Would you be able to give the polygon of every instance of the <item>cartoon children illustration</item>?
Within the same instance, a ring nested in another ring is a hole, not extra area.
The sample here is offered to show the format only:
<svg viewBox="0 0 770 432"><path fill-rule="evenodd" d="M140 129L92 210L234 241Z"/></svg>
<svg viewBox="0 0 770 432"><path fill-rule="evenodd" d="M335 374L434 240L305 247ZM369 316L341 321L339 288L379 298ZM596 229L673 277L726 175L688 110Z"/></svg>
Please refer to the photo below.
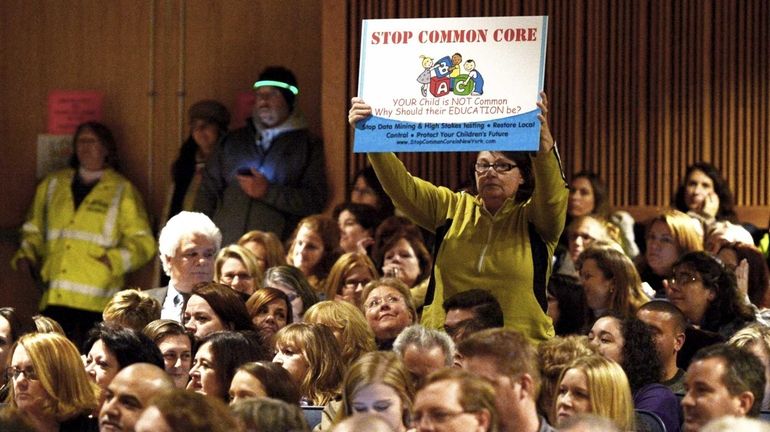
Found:
<svg viewBox="0 0 770 432"><path fill-rule="evenodd" d="M450 73L450 78L455 78L459 76L461 72L462 55L459 53L454 53L452 56L452 66L449 67Z"/></svg>
<svg viewBox="0 0 770 432"><path fill-rule="evenodd" d="M466 81L466 85L468 80L472 80L474 85L474 89L471 95L482 95L483 93L484 79L480 72L476 70L476 65L474 60L470 59L464 63L464 68L467 73L468 77Z"/></svg>
<svg viewBox="0 0 770 432"><path fill-rule="evenodd" d="M424 69L417 78L417 82L422 83L421 90L422 96L426 98L431 78L431 72L434 67L433 64L434 59L430 57L424 55L420 55L421 62Z"/></svg>

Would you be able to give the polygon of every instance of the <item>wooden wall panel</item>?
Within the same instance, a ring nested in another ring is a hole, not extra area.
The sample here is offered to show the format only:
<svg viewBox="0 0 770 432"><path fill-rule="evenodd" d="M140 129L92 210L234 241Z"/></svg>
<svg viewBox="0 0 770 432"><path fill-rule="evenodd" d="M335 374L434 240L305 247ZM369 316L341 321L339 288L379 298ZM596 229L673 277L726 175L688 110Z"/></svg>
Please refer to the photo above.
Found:
<svg viewBox="0 0 770 432"><path fill-rule="evenodd" d="M581 170L597 171L609 184L611 204L645 215L647 209L668 206L677 182L688 164L704 159L718 166L734 191L739 212L764 227L770 214L770 96L770 3L760 0L653 0L631 1L601 0L448 0L428 2L409 0L349 0L348 44L351 54L348 64L353 78L357 76L361 19L371 18L521 15L545 14L550 16L546 84L551 104L551 124L561 148L568 176ZM401 154L401 158L414 174L453 188L462 182L468 172L460 167L467 156L455 154ZM364 164L361 156L349 156L351 172ZM349 91L355 95L356 84L349 85Z"/></svg>

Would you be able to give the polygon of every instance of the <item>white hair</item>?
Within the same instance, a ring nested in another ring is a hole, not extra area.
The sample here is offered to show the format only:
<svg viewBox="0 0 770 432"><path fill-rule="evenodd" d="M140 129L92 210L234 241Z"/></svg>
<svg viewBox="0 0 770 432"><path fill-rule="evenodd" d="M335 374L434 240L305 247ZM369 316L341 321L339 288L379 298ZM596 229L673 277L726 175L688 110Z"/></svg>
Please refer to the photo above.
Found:
<svg viewBox="0 0 770 432"><path fill-rule="evenodd" d="M732 416L723 416L707 423L701 430L703 432L729 432L739 430L745 432L766 432L770 431L770 424L753 418L738 417Z"/></svg>
<svg viewBox="0 0 770 432"><path fill-rule="evenodd" d="M395 352L403 359L406 349L410 346L415 346L418 350L427 351L435 347L441 348L444 354L444 362L447 367L452 366L454 360L455 350L455 346L453 341L446 333L431 329L426 328L419 324L415 324L405 328L398 336L394 342L392 350Z"/></svg>
<svg viewBox="0 0 770 432"><path fill-rule="evenodd" d="M222 235L219 229L208 216L202 213L185 211L182 211L168 220L166 224L161 230L158 241L159 245L159 253L165 274L170 275L170 271L167 258L174 257L181 241L183 237L193 234L200 234L213 241L217 250L221 248Z"/></svg>

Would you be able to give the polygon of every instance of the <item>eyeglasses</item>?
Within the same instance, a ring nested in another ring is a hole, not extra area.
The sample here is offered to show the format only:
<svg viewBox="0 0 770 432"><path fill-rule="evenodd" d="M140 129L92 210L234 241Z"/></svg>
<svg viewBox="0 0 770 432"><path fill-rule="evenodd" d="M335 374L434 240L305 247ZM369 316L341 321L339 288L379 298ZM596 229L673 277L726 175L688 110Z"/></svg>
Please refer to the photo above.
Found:
<svg viewBox="0 0 770 432"><path fill-rule="evenodd" d="M491 168L498 173L504 173L508 172L517 167L517 165L512 163L500 162L496 162L492 164L485 162L477 162L474 166L475 171L479 174L483 174L487 172Z"/></svg>
<svg viewBox="0 0 770 432"><path fill-rule="evenodd" d="M351 289L355 289L360 285L364 286L372 280L370 279L362 279L354 280L356 279L353 279L349 280L345 280L344 283L344 287L347 288Z"/></svg>
<svg viewBox="0 0 770 432"><path fill-rule="evenodd" d="M389 295L383 298L379 297L375 297L365 304L367 310L375 308L383 304L393 305L402 301L403 299L400 297L392 295Z"/></svg>
<svg viewBox="0 0 770 432"><path fill-rule="evenodd" d="M425 420L434 425L443 424L448 422L460 415L471 412L465 410L453 412L440 410L433 410L424 412L418 411L414 413L411 423L413 427L419 426Z"/></svg>
<svg viewBox="0 0 770 432"><path fill-rule="evenodd" d="M667 279L670 285L674 285L681 286L695 282L703 280L691 274L683 273L675 274L674 276Z"/></svg>
<svg viewBox="0 0 770 432"><path fill-rule="evenodd" d="M231 283L236 277L241 281L247 281L252 279L251 275L247 273L238 273L236 274L223 274L221 277L222 281L226 282L227 283Z"/></svg>
<svg viewBox="0 0 770 432"><path fill-rule="evenodd" d="M10 379L18 379L21 374L23 373L25 377L29 380L38 380L38 376L32 367L21 369L14 367L7 367L5 370L6 381L10 381Z"/></svg>

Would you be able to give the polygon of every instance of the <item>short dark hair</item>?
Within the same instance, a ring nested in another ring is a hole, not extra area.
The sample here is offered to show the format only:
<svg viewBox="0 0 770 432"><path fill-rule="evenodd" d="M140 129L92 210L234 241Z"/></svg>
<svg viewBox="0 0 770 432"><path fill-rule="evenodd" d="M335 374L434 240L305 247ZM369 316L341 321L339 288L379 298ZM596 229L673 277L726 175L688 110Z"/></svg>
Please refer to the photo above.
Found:
<svg viewBox="0 0 770 432"><path fill-rule="evenodd" d="M590 317L590 310L587 304L585 293L577 277L571 275L561 274L552 274L547 285L547 292L555 298L559 305L560 315L558 321L554 323L554 329L557 336L564 336L572 334L585 334L585 330L589 323Z"/></svg>
<svg viewBox="0 0 770 432"><path fill-rule="evenodd" d="M717 344L700 349L693 358L691 364L697 361L713 358L721 359L725 365L725 370L723 381L730 395L736 396L745 391L751 392L754 397L754 402L747 415L751 417L758 417L764 395L765 381L765 368L759 359L754 355L734 346L726 344Z"/></svg>
<svg viewBox="0 0 770 432"><path fill-rule="evenodd" d="M668 314L673 322L677 332L684 332L687 327L687 319L680 309L668 300L662 299L655 299L646 303L639 308L639 312L644 311L659 312Z"/></svg>
<svg viewBox="0 0 770 432"><path fill-rule="evenodd" d="M9 323L11 340L7 341L8 345L10 346L24 334L35 331L35 323L29 316L18 313L14 307L0 307L0 316L6 319Z"/></svg>
<svg viewBox="0 0 770 432"><path fill-rule="evenodd" d="M451 296L444 301L442 305L445 312L455 309L468 309L472 310L476 317L476 323L479 329L497 328L504 326L504 316L500 305L498 301L489 291L477 288L460 292Z"/></svg>
<svg viewBox="0 0 770 432"><path fill-rule="evenodd" d="M349 202L345 202L336 206L333 211L332 216L335 221L338 220L340 214L346 210L352 214L360 225L366 230L370 230L373 236L375 230L381 221L377 211L372 205Z"/></svg>
<svg viewBox="0 0 770 432"><path fill-rule="evenodd" d="M150 363L162 369L165 369L164 359L160 350L153 340L144 334L136 330L130 328L117 326L107 323L99 323L88 332L86 341L83 348L83 353L86 355L97 341L101 340L106 347L113 353L114 353L120 369L135 363Z"/></svg>
<svg viewBox="0 0 770 432"><path fill-rule="evenodd" d="M86 130L90 130L97 136L101 144L107 150L107 154L105 164L119 171L119 161L117 153L117 145L114 136L109 128L105 125L101 123L93 121L89 121L78 125L73 136L73 152L68 163L71 167L76 169L80 166L80 162L77 157L76 145L78 137Z"/></svg>

